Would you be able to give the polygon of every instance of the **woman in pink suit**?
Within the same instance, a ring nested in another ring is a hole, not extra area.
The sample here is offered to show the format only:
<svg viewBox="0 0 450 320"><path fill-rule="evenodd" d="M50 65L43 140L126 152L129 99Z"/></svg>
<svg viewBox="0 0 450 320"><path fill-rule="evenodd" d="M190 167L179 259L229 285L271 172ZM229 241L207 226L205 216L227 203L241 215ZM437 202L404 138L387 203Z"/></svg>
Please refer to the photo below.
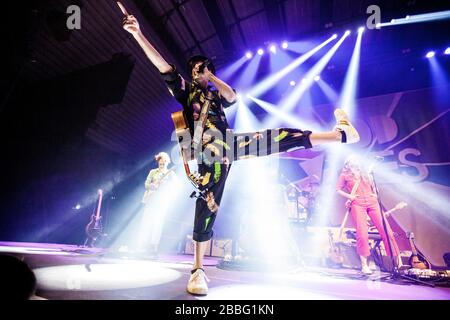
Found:
<svg viewBox="0 0 450 320"><path fill-rule="evenodd" d="M381 212L374 186L371 178L361 167L360 163L356 157L351 156L346 160L342 171L338 179L337 188L337 192L344 197L348 198L346 204L350 211L356 226L357 250L361 260L362 271L365 275L373 273L367 264L367 258L370 254L368 233L367 214L379 232L384 243L387 255L391 256L391 254L383 224ZM389 235L389 240L397 262L399 258L399 249L389 224L386 225Z"/></svg>

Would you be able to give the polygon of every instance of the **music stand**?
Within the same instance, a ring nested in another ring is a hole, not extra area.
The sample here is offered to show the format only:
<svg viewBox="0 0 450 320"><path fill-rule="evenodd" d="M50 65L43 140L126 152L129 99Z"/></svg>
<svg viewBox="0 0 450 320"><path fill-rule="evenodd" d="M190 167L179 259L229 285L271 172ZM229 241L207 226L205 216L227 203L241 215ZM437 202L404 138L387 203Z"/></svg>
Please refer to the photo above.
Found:
<svg viewBox="0 0 450 320"><path fill-rule="evenodd" d="M391 256L391 262L393 266L392 270L389 271L390 275L377 278L372 281L384 279L383 280L389 279L395 281L403 279L433 287L435 287L435 285L400 273L397 266L394 256L391 243L390 238L387 227L388 221L387 223L387 218L384 213L378 186L377 186L373 170L373 164L368 170L377 199L378 204L380 209L383 227L387 239L387 243Z"/></svg>

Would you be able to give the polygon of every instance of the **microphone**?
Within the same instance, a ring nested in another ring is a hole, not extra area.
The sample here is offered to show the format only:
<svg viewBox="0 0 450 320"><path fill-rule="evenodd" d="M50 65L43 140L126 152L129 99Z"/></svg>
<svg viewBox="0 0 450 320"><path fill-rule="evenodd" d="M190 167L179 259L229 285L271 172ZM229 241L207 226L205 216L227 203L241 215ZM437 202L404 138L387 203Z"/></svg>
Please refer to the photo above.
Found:
<svg viewBox="0 0 450 320"><path fill-rule="evenodd" d="M205 68L209 66L210 64L210 63L209 59L206 59L199 67L199 73L203 73Z"/></svg>

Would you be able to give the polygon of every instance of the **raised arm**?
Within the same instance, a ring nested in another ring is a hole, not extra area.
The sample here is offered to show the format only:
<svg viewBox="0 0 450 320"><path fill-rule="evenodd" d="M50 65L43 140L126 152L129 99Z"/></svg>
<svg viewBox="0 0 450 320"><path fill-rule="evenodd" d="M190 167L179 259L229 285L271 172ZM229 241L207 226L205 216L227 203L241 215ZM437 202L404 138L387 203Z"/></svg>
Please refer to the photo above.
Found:
<svg viewBox="0 0 450 320"><path fill-rule="evenodd" d="M166 73L172 71L172 67L167 62L154 47L147 39L140 29L139 23L136 18L132 15L126 15L123 21L123 28L130 33L131 33L145 53L146 55L153 64L158 69L160 73Z"/></svg>
<svg viewBox="0 0 450 320"><path fill-rule="evenodd" d="M204 68L203 73L199 73L199 67L200 63L193 68L192 76L194 81L202 78L210 82L216 87L220 94L227 102L232 103L236 102L236 94L232 87L216 76L206 67Z"/></svg>
<svg viewBox="0 0 450 320"><path fill-rule="evenodd" d="M213 74L211 72L209 78L214 85L217 89L223 98L224 98L230 103L232 103L236 101L236 94L234 90L226 83Z"/></svg>

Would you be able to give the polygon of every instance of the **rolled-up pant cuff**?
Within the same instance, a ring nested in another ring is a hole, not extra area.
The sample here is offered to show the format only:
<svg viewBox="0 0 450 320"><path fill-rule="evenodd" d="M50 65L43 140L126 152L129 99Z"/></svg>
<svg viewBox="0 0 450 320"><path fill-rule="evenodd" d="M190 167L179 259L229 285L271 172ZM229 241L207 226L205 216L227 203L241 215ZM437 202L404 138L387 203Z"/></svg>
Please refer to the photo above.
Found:
<svg viewBox="0 0 450 320"><path fill-rule="evenodd" d="M213 234L213 231L212 231L208 233L201 233L193 232L193 240L199 242L204 242L208 241L212 238Z"/></svg>

